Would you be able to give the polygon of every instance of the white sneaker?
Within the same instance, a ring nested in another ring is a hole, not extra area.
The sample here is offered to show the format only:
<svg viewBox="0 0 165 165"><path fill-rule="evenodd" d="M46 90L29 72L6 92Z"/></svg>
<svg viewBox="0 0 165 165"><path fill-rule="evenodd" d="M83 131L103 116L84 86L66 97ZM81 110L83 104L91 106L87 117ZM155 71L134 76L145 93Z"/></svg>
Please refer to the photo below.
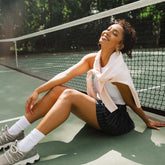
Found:
<svg viewBox="0 0 165 165"><path fill-rule="evenodd" d="M39 154L38 154L36 149L35 147L31 149L31 150L27 152L23 152L18 149L17 146L17 141L15 141L15 144L10 146L9 150L5 151L5 153L4 154L0 156L0 165L26 165L28 163L32 164L33 163L38 160L39 160Z"/></svg>
<svg viewBox="0 0 165 165"><path fill-rule="evenodd" d="M22 131L19 133L15 135L13 135L9 134L8 130L8 126L6 125L4 129L3 127L0 133L0 150L3 148L5 148L9 146L15 142L15 140L20 140L24 138L24 131Z"/></svg>

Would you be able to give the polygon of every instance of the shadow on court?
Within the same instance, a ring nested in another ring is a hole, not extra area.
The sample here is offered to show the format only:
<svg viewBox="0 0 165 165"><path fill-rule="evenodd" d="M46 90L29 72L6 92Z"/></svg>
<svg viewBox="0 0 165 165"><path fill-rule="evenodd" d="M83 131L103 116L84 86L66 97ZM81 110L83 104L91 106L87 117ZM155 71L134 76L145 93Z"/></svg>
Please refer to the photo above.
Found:
<svg viewBox="0 0 165 165"><path fill-rule="evenodd" d="M85 125L74 138L71 142L67 143L58 141L52 141L38 144L38 148L41 160L35 164L49 164L66 165L70 165L93 164L100 164L99 161L92 162L108 153L109 153L109 159L105 158L105 160L100 162L102 164L109 164L113 165L122 164L121 156L131 161L130 165L131 164L156 165L162 165L164 161L164 157L165 145L159 147L154 144L151 140L151 130L147 129L142 133L136 132L138 131L133 131L125 135L119 136L111 136L103 134L93 129L86 125ZM118 159L113 157L113 154L118 155ZM53 157L54 154L54 159Z"/></svg>

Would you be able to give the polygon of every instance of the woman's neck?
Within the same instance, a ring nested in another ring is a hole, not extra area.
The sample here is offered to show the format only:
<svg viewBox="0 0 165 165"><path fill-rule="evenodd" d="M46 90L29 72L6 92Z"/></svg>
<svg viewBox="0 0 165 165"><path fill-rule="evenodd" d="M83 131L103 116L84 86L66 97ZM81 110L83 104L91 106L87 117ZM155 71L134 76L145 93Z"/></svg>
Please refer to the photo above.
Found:
<svg viewBox="0 0 165 165"><path fill-rule="evenodd" d="M110 57L114 51L115 50L105 50L101 49L101 60L100 58L101 62L100 60L101 64L101 67L104 67L108 62Z"/></svg>

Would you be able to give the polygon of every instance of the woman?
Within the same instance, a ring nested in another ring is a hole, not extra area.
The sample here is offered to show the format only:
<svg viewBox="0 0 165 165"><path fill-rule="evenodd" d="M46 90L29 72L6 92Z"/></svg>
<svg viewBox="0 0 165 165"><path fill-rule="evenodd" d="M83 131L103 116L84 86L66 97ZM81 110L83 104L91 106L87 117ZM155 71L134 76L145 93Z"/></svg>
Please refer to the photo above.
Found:
<svg viewBox="0 0 165 165"><path fill-rule="evenodd" d="M0 135L0 148L5 148L11 144L10 149L0 156L0 165L4 165L20 163L21 164L31 163L40 158L34 146L50 132L56 128L66 120L71 112L91 126L99 130L112 135L118 135L126 133L130 131L134 128L134 124L126 110L126 105L130 106L143 120L149 128L159 129L158 126L165 126L165 123L156 122L151 120L146 116L141 107L126 65L123 60L122 53L126 53L130 58L133 47L136 41L135 31L129 24L123 20L119 20L114 24L104 31L102 33L99 42L101 46L101 50L97 53L90 54L83 57L81 61L72 67L58 75L46 83L35 89L27 101L26 106L26 114L9 129L7 127L3 129ZM88 70L87 83L88 95L62 85L71 79L79 75L86 73ZM41 118L42 116L43 118L36 128L33 130L24 138L23 130L35 121ZM35 103L40 93L46 92L49 91L48 93ZM92 84L92 74L96 75L95 76L94 90ZM23 139L18 142L14 140L19 140Z"/></svg>

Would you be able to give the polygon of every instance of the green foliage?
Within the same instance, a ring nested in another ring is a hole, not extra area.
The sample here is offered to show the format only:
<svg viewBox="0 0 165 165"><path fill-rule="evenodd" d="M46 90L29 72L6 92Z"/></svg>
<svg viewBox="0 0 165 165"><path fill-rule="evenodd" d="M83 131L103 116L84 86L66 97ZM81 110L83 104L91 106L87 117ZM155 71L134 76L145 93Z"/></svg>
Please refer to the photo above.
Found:
<svg viewBox="0 0 165 165"><path fill-rule="evenodd" d="M164 15L165 15L163 9L161 10L157 9L156 6L157 5L153 5L146 7L140 14L140 18L141 20L145 19L150 18L156 23L160 23L161 20Z"/></svg>
<svg viewBox="0 0 165 165"><path fill-rule="evenodd" d="M81 18L99 12L107 10L130 3L137 1L138 0L0 0L0 38L11 38L32 33L58 25ZM37 50L52 51L59 51L67 49L80 49L84 50L85 48L91 47L95 44L97 46L98 36L105 26L109 25L109 19L103 19L92 23L88 25L81 25L81 27L77 27L73 32L69 29L64 32L60 32L46 35L33 40L26 40L22 43L18 43L19 51L33 51ZM160 8L156 5L152 5L147 7L142 10L132 11L114 16L114 18L126 19L128 21L132 23L136 26L140 25L141 26L145 27L149 26L148 20L153 22L150 26L153 26L150 31L150 33L154 33L154 35L157 39L157 44L161 32L160 27L162 21L165 17L164 7ZM86 45L86 41L90 41L89 46ZM140 34L140 30L137 30L137 33Z"/></svg>
<svg viewBox="0 0 165 165"><path fill-rule="evenodd" d="M65 3L63 10L62 9L63 19L67 21L68 21L70 17L70 16L72 13L72 11L71 10L67 8L66 4Z"/></svg>

